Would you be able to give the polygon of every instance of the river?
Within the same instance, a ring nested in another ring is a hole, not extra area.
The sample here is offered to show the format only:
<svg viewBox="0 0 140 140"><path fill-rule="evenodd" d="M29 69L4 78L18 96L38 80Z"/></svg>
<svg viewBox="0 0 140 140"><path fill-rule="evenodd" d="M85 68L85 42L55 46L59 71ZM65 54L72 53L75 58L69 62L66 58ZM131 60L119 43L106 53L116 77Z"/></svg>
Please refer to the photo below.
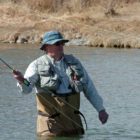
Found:
<svg viewBox="0 0 140 140"><path fill-rule="evenodd" d="M73 137L74 138L57 137L52 140L120 140L140 140L140 120L139 122L140 114L140 77L140 49L121 49L99 48L92 48L79 46L77 47L65 47L65 52L68 54L73 54L79 58L87 70L90 76L93 80L96 87L99 93L104 100L104 104L110 116L107 124L103 125L99 122L97 113L95 110L82 94L81 101L81 112L85 115L88 125L88 129L83 137L79 138ZM36 105L35 98L34 94L24 95L21 94L16 86L16 82L12 76L11 71L5 66L0 62L0 88L1 86L0 95L0 140L36 140ZM29 63L33 60L44 53L38 49L37 45L19 45L13 46L13 44L0 44L0 57L2 58L16 69L24 72Z"/></svg>

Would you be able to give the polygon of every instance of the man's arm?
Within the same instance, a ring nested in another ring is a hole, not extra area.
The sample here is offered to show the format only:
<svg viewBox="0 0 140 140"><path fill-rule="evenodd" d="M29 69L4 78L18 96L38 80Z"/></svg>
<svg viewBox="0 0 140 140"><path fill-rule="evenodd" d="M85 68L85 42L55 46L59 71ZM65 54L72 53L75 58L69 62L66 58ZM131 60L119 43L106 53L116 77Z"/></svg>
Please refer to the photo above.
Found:
<svg viewBox="0 0 140 140"><path fill-rule="evenodd" d="M103 124L107 122L108 118L109 115L107 113L103 105L103 100L102 98L98 93L95 87L95 86L85 70L84 71L85 74L84 74L87 85L85 89L84 88L84 93L86 97L89 101L94 107L97 111L99 113L98 115L99 119L102 123Z"/></svg>
<svg viewBox="0 0 140 140"><path fill-rule="evenodd" d="M18 82L18 84L17 84L20 89L22 93L30 93L34 87L34 86L38 79L38 75L36 71L36 65L35 61L31 63L28 67L26 71L24 77L21 72L17 71L14 71L13 74L15 78ZM29 84L26 84L25 81L25 79L28 83L29 81Z"/></svg>

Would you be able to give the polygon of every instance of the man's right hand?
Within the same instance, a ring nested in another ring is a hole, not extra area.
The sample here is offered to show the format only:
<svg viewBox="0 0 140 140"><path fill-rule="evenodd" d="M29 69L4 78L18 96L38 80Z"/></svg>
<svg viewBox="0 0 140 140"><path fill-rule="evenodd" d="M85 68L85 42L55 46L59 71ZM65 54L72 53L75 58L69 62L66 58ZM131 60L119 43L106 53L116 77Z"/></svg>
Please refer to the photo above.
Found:
<svg viewBox="0 0 140 140"><path fill-rule="evenodd" d="M105 110L101 110L99 113L99 119L103 125L104 124L107 122L109 116L107 112Z"/></svg>
<svg viewBox="0 0 140 140"><path fill-rule="evenodd" d="M24 78L21 72L14 70L13 69L13 74L15 79L21 84L24 82Z"/></svg>

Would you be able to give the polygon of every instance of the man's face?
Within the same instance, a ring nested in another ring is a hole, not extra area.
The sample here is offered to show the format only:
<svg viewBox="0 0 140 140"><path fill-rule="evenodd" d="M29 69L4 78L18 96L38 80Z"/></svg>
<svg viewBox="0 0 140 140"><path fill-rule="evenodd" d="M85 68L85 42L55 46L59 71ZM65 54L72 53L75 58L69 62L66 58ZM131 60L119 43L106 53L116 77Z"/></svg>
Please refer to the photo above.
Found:
<svg viewBox="0 0 140 140"><path fill-rule="evenodd" d="M63 48L64 44L65 43L57 43L53 45L47 45L45 46L45 50L47 53L49 55L57 60L58 60L63 56L64 52Z"/></svg>

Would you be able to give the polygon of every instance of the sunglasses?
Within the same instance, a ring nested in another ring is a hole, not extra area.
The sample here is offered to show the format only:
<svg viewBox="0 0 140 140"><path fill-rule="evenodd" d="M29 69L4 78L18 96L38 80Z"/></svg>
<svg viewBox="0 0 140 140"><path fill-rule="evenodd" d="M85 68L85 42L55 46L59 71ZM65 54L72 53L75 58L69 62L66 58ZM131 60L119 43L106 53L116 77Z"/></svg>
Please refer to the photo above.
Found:
<svg viewBox="0 0 140 140"><path fill-rule="evenodd" d="M59 46L63 46L64 44L64 42L62 41L58 41L60 42L57 42L53 45Z"/></svg>

